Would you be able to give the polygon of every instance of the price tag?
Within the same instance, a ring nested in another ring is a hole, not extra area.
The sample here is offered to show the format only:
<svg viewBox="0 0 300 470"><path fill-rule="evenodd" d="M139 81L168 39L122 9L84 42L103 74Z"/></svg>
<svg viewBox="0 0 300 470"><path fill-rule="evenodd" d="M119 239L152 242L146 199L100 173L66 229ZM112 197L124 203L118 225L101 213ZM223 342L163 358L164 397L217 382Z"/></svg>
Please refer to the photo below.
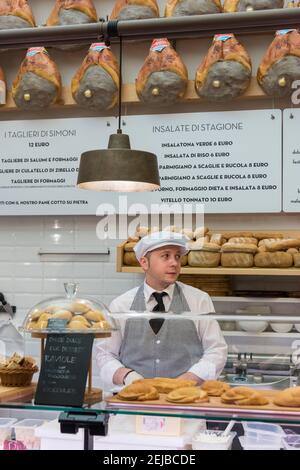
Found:
<svg viewBox="0 0 300 470"><path fill-rule="evenodd" d="M50 318L48 321L48 327L47 325L48 330L52 331L57 331L64 330L66 327L68 321L67 319L55 318Z"/></svg>
<svg viewBox="0 0 300 470"><path fill-rule="evenodd" d="M179 436L181 433L181 418L166 417L158 416L136 416L136 432L139 434L156 435L175 436Z"/></svg>

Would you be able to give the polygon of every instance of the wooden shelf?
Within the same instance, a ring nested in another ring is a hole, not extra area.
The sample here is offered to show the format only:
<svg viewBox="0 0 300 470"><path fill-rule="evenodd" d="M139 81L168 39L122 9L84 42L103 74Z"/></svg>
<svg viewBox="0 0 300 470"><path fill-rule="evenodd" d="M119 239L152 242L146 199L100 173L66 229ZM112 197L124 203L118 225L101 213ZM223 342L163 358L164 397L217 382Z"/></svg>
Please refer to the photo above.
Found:
<svg viewBox="0 0 300 470"><path fill-rule="evenodd" d="M201 275L212 276L216 275L225 276L294 276L300 276L300 268L293 267L289 268L260 268L256 267L248 268L226 268L221 266L214 268L208 268L185 266L181 268L181 275L187 274L190 275ZM117 272L128 273L143 273L142 268L137 266L128 266L123 264L124 250L124 245L128 242L124 241L117 248ZM278 232L288 237L293 237L300 238L300 234L299 230L274 230L271 232ZM210 231L209 233L221 233L230 232L234 233L235 231L221 229L217 231L215 230ZM262 230L251 229L252 232L262 232ZM264 233L269 231L267 229ZM249 231L245 229L244 231Z"/></svg>
<svg viewBox="0 0 300 470"><path fill-rule="evenodd" d="M249 99L272 99L266 95L257 83L256 77L252 77L250 85L245 94L238 98L238 100ZM138 98L136 93L135 84L124 84L122 91L122 103L127 104L138 104L143 105ZM74 101L69 87L63 87L62 92L61 102L52 106L52 108L71 107L75 107L79 108L78 104ZM197 94L194 87L194 80L189 80L186 93L183 99L179 101L179 103L204 102ZM10 92L9 94L8 92L7 101L5 105L0 106L0 111L9 111L18 109L15 104ZM162 109L157 107L156 108L152 107L152 109Z"/></svg>
<svg viewBox="0 0 300 470"><path fill-rule="evenodd" d="M252 268L224 268L222 267L212 268L183 267L181 270L181 274L209 275L235 275L258 276L300 276L300 268L259 268L254 267ZM136 267L126 266L122 266L119 272L128 273L143 273L142 268Z"/></svg>

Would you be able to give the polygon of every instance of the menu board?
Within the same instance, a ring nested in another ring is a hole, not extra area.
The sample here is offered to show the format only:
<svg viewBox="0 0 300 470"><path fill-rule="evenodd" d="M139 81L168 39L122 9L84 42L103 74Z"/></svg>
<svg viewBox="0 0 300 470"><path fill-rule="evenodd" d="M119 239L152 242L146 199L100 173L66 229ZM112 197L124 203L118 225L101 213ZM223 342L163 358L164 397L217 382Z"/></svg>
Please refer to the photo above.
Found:
<svg viewBox="0 0 300 470"><path fill-rule="evenodd" d="M35 398L35 404L81 407L83 403L84 395L93 343L94 337L92 334L65 334L48 334L39 377Z"/></svg>
<svg viewBox="0 0 300 470"><path fill-rule="evenodd" d="M128 116L124 120L123 132L130 134L131 148L154 152L158 158L161 186L156 192L138 193L139 213L202 212L203 206L206 213L228 213L281 212L281 110L254 110L229 112L171 114ZM88 150L106 149L110 133L116 132L117 120L113 117L107 118L88 118L14 121L1 122L0 135L2 145L0 151L0 215L19 215L100 214L107 203L118 214L137 213L130 209L137 203L137 193L94 192L76 188L77 176L81 153Z"/></svg>
<svg viewBox="0 0 300 470"><path fill-rule="evenodd" d="M283 210L286 212L300 212L300 138L299 134L300 124L300 109L285 109L283 115Z"/></svg>
<svg viewBox="0 0 300 470"><path fill-rule="evenodd" d="M0 148L0 215L25 215L94 214L101 198L98 193L76 189L78 171L81 152L106 147L111 129L107 124L112 124L104 118L75 119L48 119L1 122L0 131L0 139L2 144Z"/></svg>
<svg viewBox="0 0 300 470"><path fill-rule="evenodd" d="M280 110L245 111L134 116L125 117L126 130L131 136L134 147L152 151L158 155L161 187L156 193L139 196L139 202L151 204L155 203L196 205L203 204L205 213L238 213L281 212L281 171L282 119Z"/></svg>

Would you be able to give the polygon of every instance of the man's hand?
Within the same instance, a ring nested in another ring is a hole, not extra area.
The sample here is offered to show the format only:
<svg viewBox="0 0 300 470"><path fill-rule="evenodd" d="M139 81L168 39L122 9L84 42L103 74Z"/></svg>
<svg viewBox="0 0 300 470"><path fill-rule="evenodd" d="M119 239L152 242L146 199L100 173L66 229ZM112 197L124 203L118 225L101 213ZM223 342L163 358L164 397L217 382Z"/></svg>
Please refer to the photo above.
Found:
<svg viewBox="0 0 300 470"><path fill-rule="evenodd" d="M186 380L193 380L197 382L197 385L200 385L205 381L201 379L201 378L194 374L190 372L187 372L177 377L177 379Z"/></svg>
<svg viewBox="0 0 300 470"><path fill-rule="evenodd" d="M130 369L123 367L118 369L117 369L113 377L113 383L117 385L128 385L133 382L140 379L143 379L143 376Z"/></svg>
<svg viewBox="0 0 300 470"><path fill-rule="evenodd" d="M113 383L117 385L124 385L124 382L125 376L132 370L124 367L120 367L122 368L117 369L114 375L113 376Z"/></svg>
<svg viewBox="0 0 300 470"><path fill-rule="evenodd" d="M123 384L127 386L134 382L138 380L140 380L144 378L141 374L139 374L133 370L125 377Z"/></svg>

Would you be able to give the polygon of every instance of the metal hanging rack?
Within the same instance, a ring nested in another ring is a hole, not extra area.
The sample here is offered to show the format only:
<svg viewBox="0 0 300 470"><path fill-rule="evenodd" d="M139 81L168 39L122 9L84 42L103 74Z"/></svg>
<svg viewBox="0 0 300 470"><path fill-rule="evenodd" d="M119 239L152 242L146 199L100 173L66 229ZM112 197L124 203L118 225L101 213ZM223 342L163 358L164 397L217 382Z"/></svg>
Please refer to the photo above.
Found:
<svg viewBox="0 0 300 470"><path fill-rule="evenodd" d="M91 24L30 28L6 30L0 31L0 48L23 48L41 45L45 46L71 44L89 44L103 38L108 38L113 42L118 42L121 37L123 41L132 40L143 40L163 36L170 38L209 37L216 33L254 34L274 32L278 29L295 28L299 27L300 21L300 9L275 9L258 11L214 14L141 20L119 21L104 21Z"/></svg>

